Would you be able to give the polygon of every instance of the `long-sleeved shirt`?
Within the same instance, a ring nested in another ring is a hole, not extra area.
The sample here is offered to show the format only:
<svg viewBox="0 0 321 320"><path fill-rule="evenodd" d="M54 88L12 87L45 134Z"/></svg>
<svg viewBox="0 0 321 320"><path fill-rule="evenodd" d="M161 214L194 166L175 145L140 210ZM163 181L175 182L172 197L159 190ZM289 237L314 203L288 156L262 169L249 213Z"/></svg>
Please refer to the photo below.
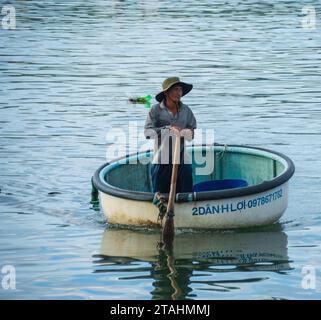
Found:
<svg viewBox="0 0 321 320"><path fill-rule="evenodd" d="M181 102L178 111L175 115L165 106L164 101L153 105L148 114L145 124L144 134L147 139L154 139L154 154L153 163L164 164L168 164L172 162L172 136L169 131L170 126L176 126L182 129L189 129L193 130L196 129L196 120L193 113L189 107ZM183 163L186 158L184 153L185 139L182 137L180 147L180 163Z"/></svg>

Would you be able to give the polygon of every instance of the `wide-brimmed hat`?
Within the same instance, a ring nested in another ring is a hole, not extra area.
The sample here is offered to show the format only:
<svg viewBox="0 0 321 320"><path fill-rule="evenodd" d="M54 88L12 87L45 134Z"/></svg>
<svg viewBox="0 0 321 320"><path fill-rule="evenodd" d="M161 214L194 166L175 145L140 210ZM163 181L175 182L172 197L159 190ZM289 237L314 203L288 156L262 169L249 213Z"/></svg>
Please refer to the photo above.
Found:
<svg viewBox="0 0 321 320"><path fill-rule="evenodd" d="M183 92L182 96L186 95L188 93L192 90L193 86L192 84L188 84L184 82L180 81L179 77L170 77L166 79L163 82L162 86L163 90L155 96L155 99L159 102L161 102L164 98L164 93L168 90L175 85L180 85L182 88Z"/></svg>

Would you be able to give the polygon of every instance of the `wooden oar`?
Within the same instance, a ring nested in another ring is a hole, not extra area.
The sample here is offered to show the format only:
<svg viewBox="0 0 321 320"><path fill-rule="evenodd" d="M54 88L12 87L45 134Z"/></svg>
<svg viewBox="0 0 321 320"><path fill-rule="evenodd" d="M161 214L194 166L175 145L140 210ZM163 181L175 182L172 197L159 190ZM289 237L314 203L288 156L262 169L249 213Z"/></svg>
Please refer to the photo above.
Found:
<svg viewBox="0 0 321 320"><path fill-rule="evenodd" d="M175 134L175 145L173 159L171 181L170 190L167 209L166 215L166 219L162 234L162 239L164 244L167 249L171 248L173 242L174 236L174 203L176 194L176 190L177 174L180 157L179 158L180 152L180 136L179 132Z"/></svg>

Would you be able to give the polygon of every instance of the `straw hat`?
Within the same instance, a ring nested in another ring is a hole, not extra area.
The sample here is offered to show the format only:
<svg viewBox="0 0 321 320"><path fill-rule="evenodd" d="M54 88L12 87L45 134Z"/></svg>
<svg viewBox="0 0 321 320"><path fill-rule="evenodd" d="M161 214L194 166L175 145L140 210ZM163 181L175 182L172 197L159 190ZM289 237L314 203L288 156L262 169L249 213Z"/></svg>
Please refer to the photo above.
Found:
<svg viewBox="0 0 321 320"><path fill-rule="evenodd" d="M166 79L163 82L162 86L163 90L155 96L155 99L159 102L161 102L164 98L165 94L164 93L168 90L175 85L180 85L182 88L183 92L182 96L186 95L188 93L192 90L193 86L192 84L188 84L184 82L180 81L179 77L170 77Z"/></svg>

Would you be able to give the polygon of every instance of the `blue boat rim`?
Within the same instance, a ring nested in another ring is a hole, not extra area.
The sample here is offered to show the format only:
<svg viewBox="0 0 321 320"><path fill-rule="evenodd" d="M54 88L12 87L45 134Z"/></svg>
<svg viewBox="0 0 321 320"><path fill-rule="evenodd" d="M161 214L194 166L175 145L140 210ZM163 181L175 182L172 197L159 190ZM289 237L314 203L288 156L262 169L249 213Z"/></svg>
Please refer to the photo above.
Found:
<svg viewBox="0 0 321 320"><path fill-rule="evenodd" d="M282 153L263 148L244 145L226 145L229 147L243 148L267 152L275 155L283 159L287 164L286 170L280 175L271 180L265 181L259 184L240 188L222 190L187 193L178 193L176 196L176 202L182 202L201 201L221 199L237 197L255 194L256 193L260 193L277 187L288 181L293 175L295 171L295 167L293 161L288 157ZM125 199L141 201L152 201L154 196L153 192L145 192L122 189L108 184L106 181L102 182L100 174L102 170L108 166L115 164L116 167L119 160L123 160L139 154L147 154L153 151L150 150L139 152L128 155L124 157L120 157L110 162L106 162L97 169L92 178L93 185L100 191L109 195ZM224 147L225 145L216 143L212 145L194 145L194 147Z"/></svg>

